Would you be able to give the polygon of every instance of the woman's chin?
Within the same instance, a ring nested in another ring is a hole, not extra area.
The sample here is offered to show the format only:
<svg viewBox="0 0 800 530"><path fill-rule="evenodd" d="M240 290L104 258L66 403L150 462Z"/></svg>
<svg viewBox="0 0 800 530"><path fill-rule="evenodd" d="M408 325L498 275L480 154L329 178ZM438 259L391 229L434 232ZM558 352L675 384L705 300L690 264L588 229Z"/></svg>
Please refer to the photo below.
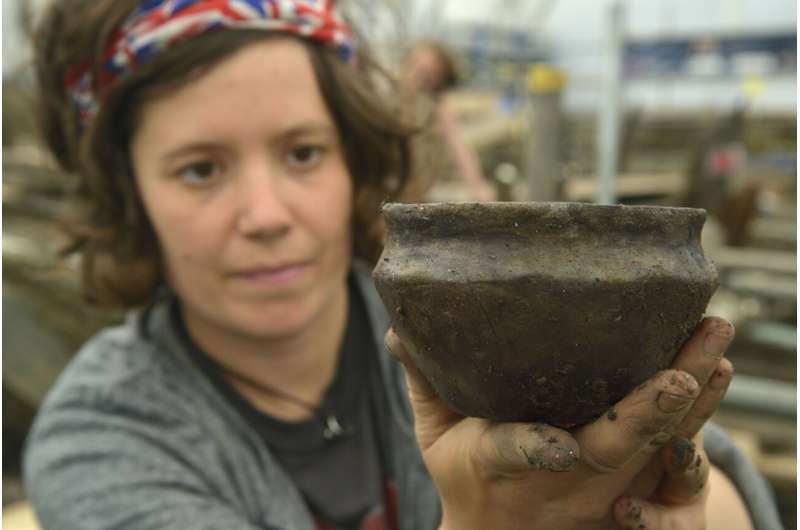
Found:
<svg viewBox="0 0 800 530"><path fill-rule="evenodd" d="M314 316L307 311L286 309L281 311L266 311L259 313L247 313L241 316L235 323L238 328L238 332L258 340L274 340L287 339L297 336L310 327Z"/></svg>

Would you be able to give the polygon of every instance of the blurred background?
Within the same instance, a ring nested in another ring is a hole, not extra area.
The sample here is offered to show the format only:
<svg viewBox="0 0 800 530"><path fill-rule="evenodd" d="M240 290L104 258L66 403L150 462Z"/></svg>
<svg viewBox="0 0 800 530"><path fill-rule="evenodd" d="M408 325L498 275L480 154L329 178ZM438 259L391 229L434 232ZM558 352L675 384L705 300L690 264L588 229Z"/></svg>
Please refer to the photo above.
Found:
<svg viewBox="0 0 800 530"><path fill-rule="evenodd" d="M343 0L381 58L401 78L409 68L409 56L416 43L434 41L450 53L458 79L436 99L453 116L461 149L452 150L428 187L426 200L473 201L474 184L463 178L463 161L473 155L479 177L497 200L546 200L701 207L709 211L702 244L720 272L721 284L707 312L729 318L738 330L729 354L738 372L715 420L725 426L771 484L787 529L796 529L796 377L797 21L795 0L499 0L476 2L429 0ZM31 528L19 475L19 451L40 401L76 348L97 328L121 317L87 307L80 298L75 262L57 257L64 242L56 221L73 181L58 171L41 146L35 130L29 41L31 24L43 0L3 0L3 14L3 292L3 509L7 528Z"/></svg>

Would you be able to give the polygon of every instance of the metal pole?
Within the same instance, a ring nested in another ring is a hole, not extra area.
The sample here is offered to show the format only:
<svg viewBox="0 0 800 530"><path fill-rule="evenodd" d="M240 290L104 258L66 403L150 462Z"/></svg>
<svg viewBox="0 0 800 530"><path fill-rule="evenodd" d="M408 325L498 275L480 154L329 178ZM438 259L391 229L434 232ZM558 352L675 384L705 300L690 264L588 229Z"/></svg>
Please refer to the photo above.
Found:
<svg viewBox="0 0 800 530"><path fill-rule="evenodd" d="M601 97L597 130L597 173L599 181L597 189L596 202L600 204L616 204L615 178L618 170L622 93L622 67L624 32L624 5L618 0L611 4L609 12L609 23L604 71L605 75L602 97Z"/></svg>
<svg viewBox="0 0 800 530"><path fill-rule="evenodd" d="M524 170L528 181L528 201L554 201L559 199L562 181L561 168L561 140L563 127L561 109L561 95L565 82L565 76L560 70L545 64L537 64L532 67L528 76L528 89L530 93L531 104L528 110L528 131L525 138Z"/></svg>

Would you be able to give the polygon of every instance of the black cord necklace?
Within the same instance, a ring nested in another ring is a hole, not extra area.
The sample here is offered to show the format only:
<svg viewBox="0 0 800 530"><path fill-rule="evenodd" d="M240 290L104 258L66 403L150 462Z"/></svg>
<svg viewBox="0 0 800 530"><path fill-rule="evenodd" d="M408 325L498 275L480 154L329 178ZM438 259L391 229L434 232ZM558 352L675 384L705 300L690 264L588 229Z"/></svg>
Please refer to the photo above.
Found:
<svg viewBox="0 0 800 530"><path fill-rule="evenodd" d="M215 360L211 360L218 368L218 369L230 377L240 382L265 394L268 394L292 403L305 409L321 422L323 426L322 434L324 439L328 441L333 441L347 435L351 434L352 429L345 429L339 421L335 413L331 410L325 409L322 404L316 405L292 395L280 389L265 384L231 369L221 364Z"/></svg>

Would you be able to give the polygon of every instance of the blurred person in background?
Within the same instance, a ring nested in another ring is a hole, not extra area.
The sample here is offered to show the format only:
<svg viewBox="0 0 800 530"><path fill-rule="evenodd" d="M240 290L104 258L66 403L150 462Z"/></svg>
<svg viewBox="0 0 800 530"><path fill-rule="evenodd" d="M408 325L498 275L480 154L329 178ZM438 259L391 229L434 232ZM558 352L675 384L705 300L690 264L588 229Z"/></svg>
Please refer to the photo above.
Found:
<svg viewBox="0 0 800 530"><path fill-rule="evenodd" d="M484 176L477 153L465 140L457 117L449 108L446 99L446 93L457 85L459 80L458 69L454 55L441 44L433 41L424 41L415 45L405 58L399 77L403 88L412 94L421 94L429 98L433 106L432 111L435 131L443 141L457 177L464 185L471 199L483 202L496 200L496 191ZM441 156L438 152L432 156ZM441 175L433 175L435 179Z"/></svg>
<svg viewBox="0 0 800 530"><path fill-rule="evenodd" d="M723 319L707 318L686 343L675 362L614 406L615 414L569 432L544 424L506 424L462 417L447 408L421 376L396 337L369 275L381 249L380 202L399 199L416 175L411 149L418 127L401 120L390 93L376 89L379 70L330 2L226 0L55 0L36 31L37 69L47 143L63 168L78 175L85 218L73 220L74 250L81 253L87 298L131 309L126 323L99 332L76 355L47 396L28 439L24 459L25 489L44 529L496 530L515 529L726 529L769 528L774 513L762 482L723 432L706 422L731 383L732 365L722 357L733 336L733 327Z"/></svg>

